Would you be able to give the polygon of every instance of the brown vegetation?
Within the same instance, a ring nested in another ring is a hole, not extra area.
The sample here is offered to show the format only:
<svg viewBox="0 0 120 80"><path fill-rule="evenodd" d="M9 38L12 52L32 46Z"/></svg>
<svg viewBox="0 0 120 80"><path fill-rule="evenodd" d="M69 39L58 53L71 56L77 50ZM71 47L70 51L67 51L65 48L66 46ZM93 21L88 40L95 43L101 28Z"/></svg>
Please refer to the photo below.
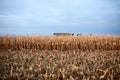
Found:
<svg viewBox="0 0 120 80"><path fill-rule="evenodd" d="M90 35L86 36L80 35L82 36L0 36L0 80L120 80L120 36L100 36Z"/></svg>
<svg viewBox="0 0 120 80"><path fill-rule="evenodd" d="M96 36L92 35L94 36L0 36L0 49L5 50L9 49L16 50L26 49L41 50L58 50L62 51L69 50L79 50L83 51L90 50L88 51L103 50L120 50L120 36Z"/></svg>
<svg viewBox="0 0 120 80"><path fill-rule="evenodd" d="M97 51L91 52L85 51L87 52L75 51L60 51L56 50L52 51L48 51L46 50L42 51L34 50L36 51L30 50L26 50L22 49L24 50L14 51L9 50L7 51L0 51L0 79L3 80L44 80L119 80L120 78L120 51Z"/></svg>

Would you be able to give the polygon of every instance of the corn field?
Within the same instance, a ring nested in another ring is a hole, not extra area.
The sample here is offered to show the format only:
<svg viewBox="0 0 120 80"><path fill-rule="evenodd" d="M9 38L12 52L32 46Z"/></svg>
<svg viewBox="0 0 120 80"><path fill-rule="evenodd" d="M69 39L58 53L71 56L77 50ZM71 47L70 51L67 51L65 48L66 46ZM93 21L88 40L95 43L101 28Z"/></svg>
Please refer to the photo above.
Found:
<svg viewBox="0 0 120 80"><path fill-rule="evenodd" d="M120 36L97 36L94 35L90 36L0 36L0 80L120 80Z"/></svg>
<svg viewBox="0 0 120 80"><path fill-rule="evenodd" d="M16 50L26 49L41 50L58 50L62 51L69 50L79 50L83 51L90 50L88 51L103 50L120 50L120 36L0 36L0 49L5 50L9 49Z"/></svg>
<svg viewBox="0 0 120 80"><path fill-rule="evenodd" d="M120 51L96 51L92 52L86 51L87 52L75 51L60 51L56 50L52 51L44 50L45 51L35 50L36 51L30 50L18 50L13 51L10 50L6 51L0 51L0 79L3 80L44 80L120 80Z"/></svg>

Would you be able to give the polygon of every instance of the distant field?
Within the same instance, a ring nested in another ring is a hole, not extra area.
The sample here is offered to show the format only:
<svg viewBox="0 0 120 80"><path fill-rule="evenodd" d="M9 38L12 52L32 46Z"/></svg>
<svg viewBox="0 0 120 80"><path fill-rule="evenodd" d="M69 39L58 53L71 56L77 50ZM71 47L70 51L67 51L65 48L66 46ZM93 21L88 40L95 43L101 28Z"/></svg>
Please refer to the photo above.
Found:
<svg viewBox="0 0 120 80"><path fill-rule="evenodd" d="M120 36L98 36L91 35L87 36L0 36L0 80L120 80Z"/></svg>
<svg viewBox="0 0 120 80"><path fill-rule="evenodd" d="M120 50L120 36L96 36L92 35L94 36L0 36L0 49L5 50L9 49L16 50L26 49L41 50L58 50L62 51L69 50L79 50L83 51L90 50L88 51L103 50Z"/></svg>

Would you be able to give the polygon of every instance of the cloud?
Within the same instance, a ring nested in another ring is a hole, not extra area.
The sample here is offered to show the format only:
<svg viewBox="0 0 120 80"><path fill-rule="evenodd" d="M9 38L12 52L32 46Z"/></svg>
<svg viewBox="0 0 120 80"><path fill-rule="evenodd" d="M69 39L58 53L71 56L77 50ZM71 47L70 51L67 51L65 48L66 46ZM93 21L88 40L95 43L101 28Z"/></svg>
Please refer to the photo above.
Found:
<svg viewBox="0 0 120 80"><path fill-rule="evenodd" d="M9 26L13 26L11 25L16 26L25 26L30 24L26 22L29 20L29 17L25 16L18 15L20 16L16 15L0 15L0 19L4 25Z"/></svg>
<svg viewBox="0 0 120 80"><path fill-rule="evenodd" d="M5 1L0 1L0 22L0 26L8 27L10 28L13 26L21 28L34 28L49 26L54 26L58 27L62 26L69 27L73 26L77 27L81 26L85 27L86 26L107 26L119 26L119 22L118 22L120 19L119 20L120 11L119 6L120 1L118 0L113 1L107 0L102 0L98 1L94 0L19 0L21 1L13 0L9 1L9 0L7 2ZM119 3L117 3L118 1Z"/></svg>

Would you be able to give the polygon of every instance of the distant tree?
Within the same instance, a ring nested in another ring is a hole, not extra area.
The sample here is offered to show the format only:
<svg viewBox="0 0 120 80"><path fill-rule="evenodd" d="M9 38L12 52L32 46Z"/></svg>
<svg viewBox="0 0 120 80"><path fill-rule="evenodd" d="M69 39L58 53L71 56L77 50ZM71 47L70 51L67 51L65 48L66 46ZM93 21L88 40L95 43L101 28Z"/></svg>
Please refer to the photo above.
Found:
<svg viewBox="0 0 120 80"><path fill-rule="evenodd" d="M82 36L81 32L80 34L77 34L77 36Z"/></svg>
<svg viewBox="0 0 120 80"><path fill-rule="evenodd" d="M58 35L56 36L64 35L62 36L68 35L72 35L73 37L74 33L70 34L72 33L53 33L53 35Z"/></svg>

